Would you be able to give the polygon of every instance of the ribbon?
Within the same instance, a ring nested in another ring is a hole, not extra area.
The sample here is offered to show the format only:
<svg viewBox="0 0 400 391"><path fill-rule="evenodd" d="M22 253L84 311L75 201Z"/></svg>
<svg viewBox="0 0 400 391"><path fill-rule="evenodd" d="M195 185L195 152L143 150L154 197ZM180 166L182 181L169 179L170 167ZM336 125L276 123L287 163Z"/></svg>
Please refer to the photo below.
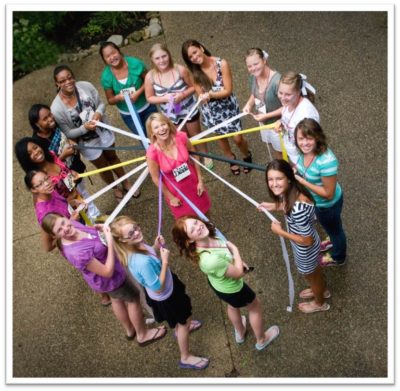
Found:
<svg viewBox="0 0 400 391"><path fill-rule="evenodd" d="M246 115L248 115L248 113L243 113L243 112L231 118L226 120L221 123L194 136L190 138L191 142L193 140L198 140L202 138L220 128Z"/></svg>
<svg viewBox="0 0 400 391"><path fill-rule="evenodd" d="M170 115L174 107L174 97L171 95L170 94L169 101L167 111L167 117L170 117Z"/></svg>
<svg viewBox="0 0 400 391"><path fill-rule="evenodd" d="M263 56L263 57L266 61L269 57L269 54L264 50L262 50Z"/></svg>
<svg viewBox="0 0 400 391"><path fill-rule="evenodd" d="M208 222L209 220L205 214L185 195L182 191L178 189L172 181L161 171L160 170L161 173L164 177L185 201L200 218ZM222 240L226 242L227 240L225 236L216 228L216 232L217 236L221 238ZM190 158L196 161L198 160L192 157Z"/></svg>
<svg viewBox="0 0 400 391"><path fill-rule="evenodd" d="M162 176L160 173L159 177L158 188L158 223L157 236L159 236L161 235L162 217Z"/></svg>
<svg viewBox="0 0 400 391"><path fill-rule="evenodd" d="M289 258L285 243L284 238L280 237L282 251L287 271L288 283L289 306L287 306L287 311L292 313L294 298L294 284L291 272ZM191 156L190 158L197 164L198 164L237 193L248 201L258 208L260 204L258 203L246 194L209 169L196 159ZM262 210L267 216L271 221L278 221L270 212L263 208Z"/></svg>
<svg viewBox="0 0 400 391"><path fill-rule="evenodd" d="M201 102L201 99L199 98L195 105L192 108L186 116L179 126L178 125L177 131L181 131L181 130L191 116L194 112Z"/></svg>
<svg viewBox="0 0 400 391"><path fill-rule="evenodd" d="M271 130L275 127L275 123L271 123L273 124L259 126L257 127L247 129L230 133L221 135L213 136L208 138L196 139L193 138L199 135L197 135L190 138L192 144L195 145L201 144L207 142L213 141L225 138L231 137L242 134L245 134L261 130Z"/></svg>
<svg viewBox="0 0 400 391"><path fill-rule="evenodd" d="M279 132L279 139L282 151L282 156L285 161L289 162L288 157L287 151L285 145L282 134L282 132Z"/></svg>
<svg viewBox="0 0 400 391"><path fill-rule="evenodd" d="M302 93L303 96L307 96L307 90L308 90L314 94L316 94L316 90L311 84L306 81L307 77L307 76L301 73L299 73L300 76L302 80L302 85L301 89Z"/></svg>
<svg viewBox="0 0 400 391"><path fill-rule="evenodd" d="M120 129L107 124L103 123L99 121L95 121L96 125L97 126L101 126L99 127L105 128L114 132L119 133L128 137L133 138L139 140L141 140L141 138L137 135Z"/></svg>
<svg viewBox="0 0 400 391"><path fill-rule="evenodd" d="M123 198L111 214L107 219L104 224L107 226L111 223L130 199L134 193L138 190L141 185L146 178L149 172L148 168L145 168L145 169Z"/></svg>
<svg viewBox="0 0 400 391"><path fill-rule="evenodd" d="M119 178L110 184L106 186L83 201L87 204L100 196L117 185L122 182L130 176L143 169L147 166L147 162L143 163L139 166L135 168L123 176ZM82 210L85 206L86 205L79 205L77 209L78 211Z"/></svg>
<svg viewBox="0 0 400 391"><path fill-rule="evenodd" d="M78 179L79 178L81 178L89 176L100 173L105 171L112 170L115 168L121 167L137 162L142 161L147 159L144 155L143 157L139 157L134 159L123 162L113 165L94 170L82 173L79 173Z"/></svg>

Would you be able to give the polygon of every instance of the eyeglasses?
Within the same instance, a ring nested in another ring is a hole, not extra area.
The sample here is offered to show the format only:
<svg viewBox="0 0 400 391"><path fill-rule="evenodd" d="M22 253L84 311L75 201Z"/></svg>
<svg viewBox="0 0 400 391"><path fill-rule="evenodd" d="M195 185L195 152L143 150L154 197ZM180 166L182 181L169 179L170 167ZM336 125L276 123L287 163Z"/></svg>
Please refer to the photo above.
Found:
<svg viewBox="0 0 400 391"><path fill-rule="evenodd" d="M42 187L46 182L47 184L51 183L51 178L47 176L45 178L36 185L32 186L32 188L36 189Z"/></svg>
<svg viewBox="0 0 400 391"><path fill-rule="evenodd" d="M58 82L57 83L62 85L69 81L74 80L74 77L71 75L66 78L61 80L56 81Z"/></svg>
<svg viewBox="0 0 400 391"><path fill-rule="evenodd" d="M128 237L122 237L121 239L125 240L129 240L134 234L136 232L140 230L140 226L138 225L136 225L132 224L132 228L131 229L128 233Z"/></svg>

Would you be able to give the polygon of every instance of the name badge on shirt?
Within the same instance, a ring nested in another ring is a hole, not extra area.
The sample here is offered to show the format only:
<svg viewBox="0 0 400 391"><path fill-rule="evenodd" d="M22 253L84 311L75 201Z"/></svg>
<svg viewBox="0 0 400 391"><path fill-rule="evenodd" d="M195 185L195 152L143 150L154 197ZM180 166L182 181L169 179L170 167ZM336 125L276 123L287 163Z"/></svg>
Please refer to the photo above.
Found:
<svg viewBox="0 0 400 391"><path fill-rule="evenodd" d="M73 177L71 173L69 173L63 180L64 184L65 184L69 191L71 191L73 190L75 186L75 181L74 183Z"/></svg>
<svg viewBox="0 0 400 391"><path fill-rule="evenodd" d="M83 125L84 124L92 119L94 115L94 111L90 109L85 109L80 112L79 116L82 121Z"/></svg>
<svg viewBox="0 0 400 391"><path fill-rule="evenodd" d="M186 162L174 169L173 170L173 174L175 178L176 181L179 182L183 179L190 175L190 171L187 163Z"/></svg>
<svg viewBox="0 0 400 391"><path fill-rule="evenodd" d="M132 94L136 92L136 88L134 87L130 87L128 88L124 88L119 91L123 94L126 93Z"/></svg>
<svg viewBox="0 0 400 391"><path fill-rule="evenodd" d="M260 113L266 114L266 107L264 102L257 98L255 98L255 107L259 114Z"/></svg>

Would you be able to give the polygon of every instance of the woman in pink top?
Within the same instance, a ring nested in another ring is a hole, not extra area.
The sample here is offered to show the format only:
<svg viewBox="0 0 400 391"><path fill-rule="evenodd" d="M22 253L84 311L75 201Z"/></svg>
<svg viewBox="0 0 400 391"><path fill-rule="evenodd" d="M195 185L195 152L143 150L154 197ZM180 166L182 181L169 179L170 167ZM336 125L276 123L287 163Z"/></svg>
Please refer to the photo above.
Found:
<svg viewBox="0 0 400 391"><path fill-rule="evenodd" d="M167 178L163 178L162 191L166 201L173 214L176 219L185 215L194 215L195 213L191 207L174 188L173 185L177 188L192 202L200 209L202 213L207 214L211 206L211 202L207 192L204 186L199 166L190 160L189 151L195 151L185 132L177 132L175 127L169 118L160 113L153 113L146 122L147 133L152 143L146 152L148 166L150 174L155 185L158 187L160 171L164 173Z"/></svg>

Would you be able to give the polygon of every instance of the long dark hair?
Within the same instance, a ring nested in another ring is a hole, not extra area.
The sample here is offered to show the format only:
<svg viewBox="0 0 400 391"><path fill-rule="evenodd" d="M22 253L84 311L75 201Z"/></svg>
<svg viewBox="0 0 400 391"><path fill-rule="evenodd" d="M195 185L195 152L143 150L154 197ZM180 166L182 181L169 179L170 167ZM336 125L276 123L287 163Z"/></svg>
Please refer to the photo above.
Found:
<svg viewBox="0 0 400 391"><path fill-rule="evenodd" d="M29 122L33 131L34 134L37 134L40 130L38 126L37 127L37 123L39 120L39 116L40 110L44 109L48 109L51 112L50 107L44 104L33 104L30 109L28 115Z"/></svg>
<svg viewBox="0 0 400 391"><path fill-rule="evenodd" d="M298 198L299 194L302 194L308 198L309 198L310 202L314 203L313 197L307 188L306 188L296 180L293 170L289 163L287 161L280 159L275 159L270 162L267 166L266 171L266 175L265 177L270 197L274 200L277 206L283 202L284 208L284 213L289 216L294 204ZM288 181L288 188L285 193L281 196L277 196L273 193L268 184L268 174L270 170L278 171L282 173L287 177Z"/></svg>
<svg viewBox="0 0 400 391"><path fill-rule="evenodd" d="M216 238L216 229L214 224L210 222L205 221L195 216L183 216L176 220L172 230L172 235L174 241L178 247L181 255L185 255L189 259L195 263L198 264L200 257L199 253L196 250L196 244L190 240L187 234L185 225L185 221L189 219L196 219L203 222L206 226L209 231L209 237Z"/></svg>
<svg viewBox="0 0 400 391"><path fill-rule="evenodd" d="M39 170L42 168L38 164L34 163L30 158L28 152L28 143L30 142L37 145L42 148L46 162L55 162L53 157L48 150L46 145L44 141L35 138L29 137L24 137L18 141L15 145L15 153L19 163L24 171L26 172L34 170Z"/></svg>
<svg viewBox="0 0 400 391"><path fill-rule="evenodd" d="M24 178L24 181L26 186L30 191L33 187L32 181L35 175L41 172L46 175L44 171L38 170L34 170L27 172Z"/></svg>
<svg viewBox="0 0 400 391"><path fill-rule="evenodd" d="M194 82L204 88L205 91L209 91L212 87L212 83L211 81L198 64L193 64L190 60L188 55L188 51L189 47L193 46L203 50L204 54L210 57L211 53L198 41L193 39L189 39L183 43L181 49L182 57L184 61L188 68L191 72L193 74Z"/></svg>

